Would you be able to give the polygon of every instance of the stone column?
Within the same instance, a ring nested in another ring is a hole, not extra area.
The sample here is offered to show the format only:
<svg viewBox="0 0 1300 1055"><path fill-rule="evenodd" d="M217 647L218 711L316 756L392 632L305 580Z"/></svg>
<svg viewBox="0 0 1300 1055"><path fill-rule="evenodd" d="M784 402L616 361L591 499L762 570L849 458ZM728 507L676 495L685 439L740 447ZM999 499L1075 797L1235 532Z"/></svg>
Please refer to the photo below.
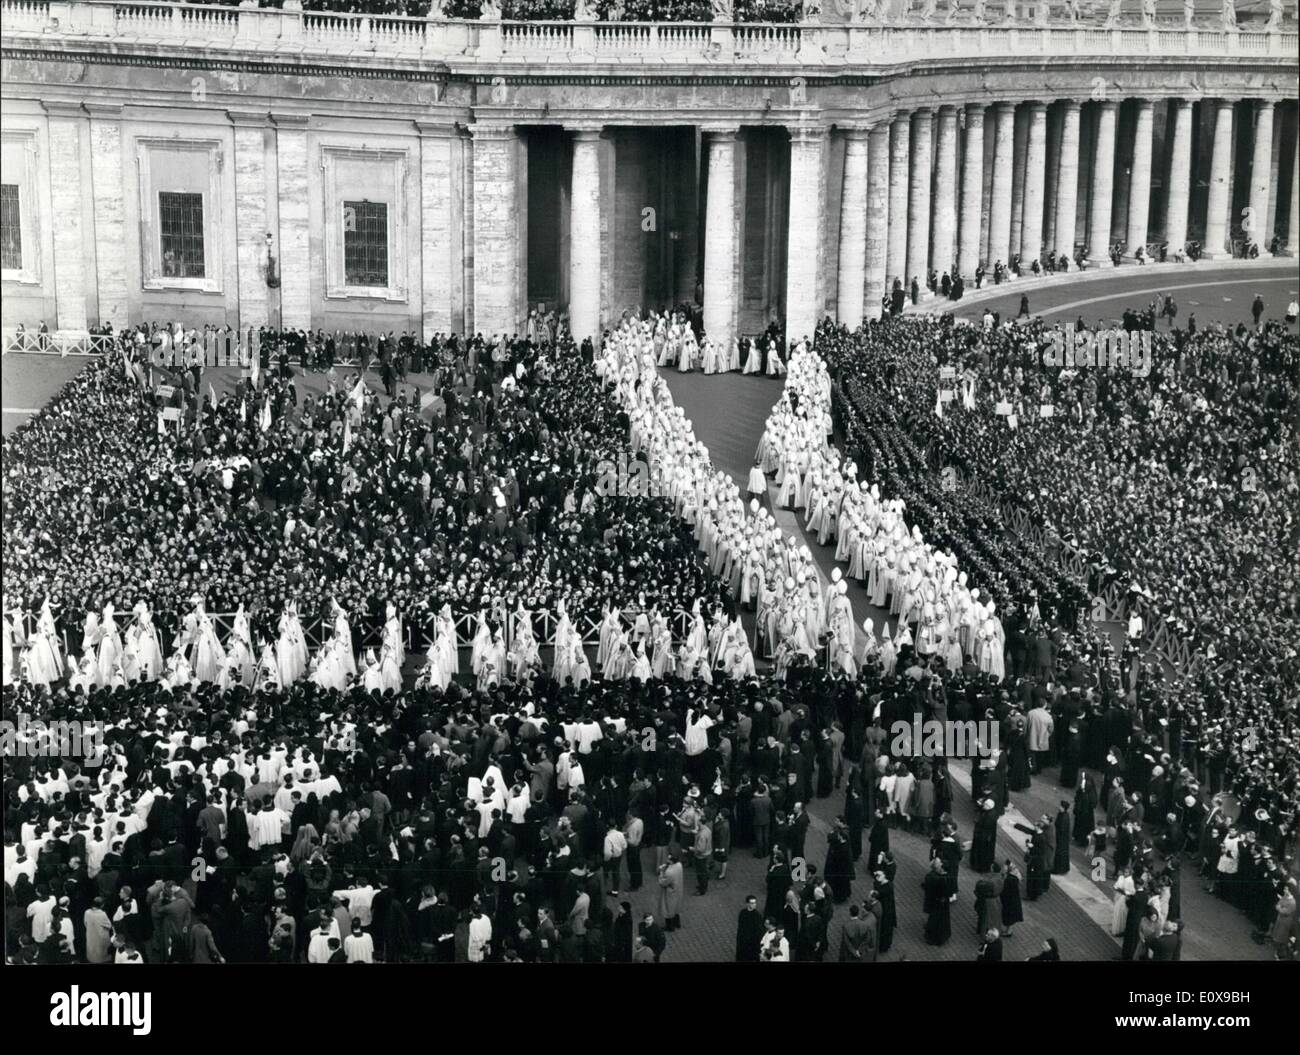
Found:
<svg viewBox="0 0 1300 1055"><path fill-rule="evenodd" d="M837 294L837 322L855 329L863 317L866 275L869 146L867 129L851 127L845 130L845 154L840 207L840 223Z"/></svg>
<svg viewBox="0 0 1300 1055"><path fill-rule="evenodd" d="M56 325L53 329L81 331L87 329L86 282L85 266L86 248L83 226L83 200L81 150L81 131L86 115L79 105L47 103L48 123L50 199L53 214L58 220L52 224L54 265L53 287L56 310ZM127 320L112 320L120 326Z"/></svg>
<svg viewBox="0 0 1300 1055"><path fill-rule="evenodd" d="M266 113L229 111L228 116L234 127L234 160L238 314L239 330L243 332L269 325L270 319L270 295L266 280L268 249L266 236L272 233L267 211L267 153L269 126ZM279 257L279 247L273 238L272 252Z"/></svg>
<svg viewBox="0 0 1300 1055"><path fill-rule="evenodd" d="M927 283L929 259L929 250L932 150L932 111L926 107L913 113L911 121L911 160L908 211L908 232L905 286L910 289L911 279L916 278L921 290L928 295Z"/></svg>
<svg viewBox="0 0 1300 1055"><path fill-rule="evenodd" d="M1029 115L1027 108L1018 107L1015 114L1014 129L1012 191L1010 221L1009 252L1014 255L1020 253L1023 229L1023 213Z"/></svg>
<svg viewBox="0 0 1300 1055"><path fill-rule="evenodd" d="M1258 244L1261 255L1267 254L1272 235L1267 225L1271 180L1271 158L1273 142L1274 104L1271 100L1261 100L1258 105L1254 134L1254 143L1251 170L1249 202L1250 211L1249 218L1252 228L1248 236Z"/></svg>
<svg viewBox="0 0 1300 1055"><path fill-rule="evenodd" d="M956 106L945 105L940 108L937 123L937 163L934 188L934 225L932 245L932 264L940 274L948 273L950 278L955 277L958 182L957 177L957 147L958 127Z"/></svg>
<svg viewBox="0 0 1300 1055"><path fill-rule="evenodd" d="M886 286L890 291L896 279L901 280L906 287L908 281L904 274L907 269L908 200L910 152L910 122L907 114L893 119L891 130L890 178L889 201L889 243L888 248Z"/></svg>
<svg viewBox="0 0 1300 1055"><path fill-rule="evenodd" d="M962 176L958 270L964 281L971 283L981 255L981 214L983 199L984 125L984 109L982 104L972 102L965 107L965 134Z"/></svg>
<svg viewBox="0 0 1300 1055"><path fill-rule="evenodd" d="M571 333L577 343L589 337L596 344L600 336L601 248L600 201L599 126L582 126L573 129L570 207L570 249L569 312Z"/></svg>
<svg viewBox="0 0 1300 1055"><path fill-rule="evenodd" d="M283 329L311 329L311 279L313 268L310 249L309 196L307 135L308 116L301 114L271 114L276 127L279 225L280 319Z"/></svg>
<svg viewBox="0 0 1300 1055"><path fill-rule="evenodd" d="M1042 245L1045 253L1052 253L1055 245L1055 224L1056 216L1055 205L1058 193L1059 167L1061 152L1061 108L1048 103L1047 114L1046 155L1046 168L1044 190L1043 229Z"/></svg>
<svg viewBox="0 0 1300 1055"><path fill-rule="evenodd" d="M992 170L992 193L989 212L989 247L986 263L987 270L991 273L998 261L1007 266L1010 256L1010 243L1015 125L1015 103L1001 102L995 105L996 122L994 156Z"/></svg>
<svg viewBox="0 0 1300 1055"><path fill-rule="evenodd" d="M703 320L705 333L728 348L733 337L737 305L735 207L735 164L737 127L705 131L708 161L705 227L704 293Z"/></svg>
<svg viewBox="0 0 1300 1055"><path fill-rule="evenodd" d="M1134 123L1134 138L1127 221L1126 257L1133 260L1139 247L1144 247L1148 236L1150 197L1152 177L1154 113L1152 100L1138 99Z"/></svg>
<svg viewBox="0 0 1300 1055"><path fill-rule="evenodd" d="M1191 156L1193 104L1189 99L1178 99L1174 102L1168 189L1165 204L1164 238L1168 244L1168 253L1170 258L1186 247L1192 170Z"/></svg>
<svg viewBox="0 0 1300 1055"><path fill-rule="evenodd" d="M1291 193L1288 226L1288 233L1286 247L1283 255L1291 257L1300 256L1300 133L1296 138L1296 152L1291 173Z"/></svg>
<svg viewBox="0 0 1300 1055"><path fill-rule="evenodd" d="M1020 252L1022 267L1028 269L1042 255L1043 237L1043 217L1045 201L1047 111L1045 103L1033 102L1026 105L1028 126L1026 148L1025 177L1023 201Z"/></svg>
<svg viewBox="0 0 1300 1055"><path fill-rule="evenodd" d="M786 339L792 343L804 337L813 338L821 309L820 284L818 280L821 257L821 193L826 136L824 129L817 127L797 127L791 129L789 184L788 239L786 274Z"/></svg>
<svg viewBox="0 0 1300 1055"><path fill-rule="evenodd" d="M1077 221L1080 138L1080 103L1076 100L1068 99L1063 101L1061 135L1056 192L1054 232L1054 251L1058 258L1063 253L1074 262Z"/></svg>
<svg viewBox="0 0 1300 1055"><path fill-rule="evenodd" d="M1233 154L1233 121L1234 101L1226 99L1217 99L1214 104L1217 108L1213 141L1203 257L1210 260L1225 259L1231 256L1227 246Z"/></svg>
<svg viewBox="0 0 1300 1055"><path fill-rule="evenodd" d="M517 276L518 266L517 218L519 210L516 176L519 143L514 125L470 125L473 138L473 327L486 336L515 333L521 323Z"/></svg>
<svg viewBox="0 0 1300 1055"><path fill-rule="evenodd" d="M1104 101L1097 104L1097 131L1092 173L1088 245L1088 266L1094 268L1108 268L1112 266L1109 250L1111 220L1115 139L1118 103L1113 101Z"/></svg>
<svg viewBox="0 0 1300 1055"><path fill-rule="evenodd" d="M128 314L125 208L123 181L123 147L121 121L122 107L114 104L86 103L90 116L90 141L92 166L94 232L98 311L99 323L109 322L119 329L126 323Z"/></svg>
<svg viewBox="0 0 1300 1055"><path fill-rule="evenodd" d="M453 309L457 261L460 257L457 233L452 225L452 208L453 140L456 135L454 127L420 121L416 121L420 139L421 270L422 279L421 320L423 339L428 342L436 333L450 333L453 329Z"/></svg>
<svg viewBox="0 0 1300 1055"><path fill-rule="evenodd" d="M865 318L876 319L882 315L882 301L886 292L887 272L886 268L889 240L890 178L890 122L882 121L871 127L868 148L868 193L866 243Z"/></svg>

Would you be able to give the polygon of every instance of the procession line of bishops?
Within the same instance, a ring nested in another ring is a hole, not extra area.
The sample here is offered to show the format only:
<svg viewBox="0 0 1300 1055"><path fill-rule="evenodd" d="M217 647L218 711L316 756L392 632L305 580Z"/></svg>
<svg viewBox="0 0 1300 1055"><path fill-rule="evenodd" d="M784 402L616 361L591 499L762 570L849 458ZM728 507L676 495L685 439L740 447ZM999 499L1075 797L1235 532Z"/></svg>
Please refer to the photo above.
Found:
<svg viewBox="0 0 1300 1055"><path fill-rule="evenodd" d="M848 577L865 583L871 603L898 617L899 639L892 642L888 624L884 628L884 643L876 643L872 619L864 620L865 642L861 644L847 599L836 609L834 600L848 591L841 571L835 569L825 617L832 637L831 665L853 677L863 656L878 656L891 671L898 647L913 643L920 656L940 655L950 670L960 670L966 656L1000 682L1004 677L1005 634L993 600L981 601L979 588L968 589L966 572L957 572L956 558L925 543L918 526L906 527L902 500L881 501L878 485L858 481L856 465L846 461L828 439L832 431L831 382L823 359L801 342L792 352L783 393L770 414L755 454L755 469L775 476L780 507L806 511L805 526L823 544L835 539L835 560L848 564Z"/></svg>
<svg viewBox="0 0 1300 1055"><path fill-rule="evenodd" d="M814 660L826 626L827 598L810 550L780 530L771 511L761 508L756 498L746 505L734 481L711 464L707 447L694 436L693 427L657 370L656 330L662 320L653 315L644 320L627 319L606 339L595 368L630 420L629 442L633 456L644 456L650 471L651 493L672 501L675 514L693 527L694 536L712 571L724 581L731 596L740 604L754 604L758 612L758 636L782 676L797 654ZM703 649L686 650L684 661L706 665ZM744 637L733 629L731 638Z"/></svg>
<svg viewBox="0 0 1300 1055"><path fill-rule="evenodd" d="M663 367L676 365L679 372L688 373L698 366L705 375L727 372L759 373L763 371L764 354L757 341L751 343L743 364L739 337L734 337L729 348L722 348L707 333L699 343L689 323L679 314L660 314L652 311L644 325L649 325L652 356L656 365ZM769 376L783 376L785 368L775 343L769 340L767 345L766 372Z"/></svg>

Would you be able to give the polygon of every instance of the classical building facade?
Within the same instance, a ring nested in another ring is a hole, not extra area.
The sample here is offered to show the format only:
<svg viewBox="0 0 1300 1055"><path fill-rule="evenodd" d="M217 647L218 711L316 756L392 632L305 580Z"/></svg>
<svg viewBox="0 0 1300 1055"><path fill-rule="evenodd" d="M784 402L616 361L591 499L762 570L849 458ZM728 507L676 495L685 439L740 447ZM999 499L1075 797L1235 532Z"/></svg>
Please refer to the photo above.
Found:
<svg viewBox="0 0 1300 1055"><path fill-rule="evenodd" d="M827 312L850 325L876 314L893 279L956 271L969 280L978 266L1061 253L1107 268L1111 248L1201 242L1207 258L1223 257L1244 240L1293 254L1299 242L1295 21L1245 24L1058 25L1058 11L1017 24L852 22L786 25L462 22L169 4L3 0L3 321L68 330L154 319L260 327L499 333L519 330L530 306L563 307L577 336L596 336L625 310L701 302L706 331L725 340L783 319L790 334L807 334Z"/></svg>

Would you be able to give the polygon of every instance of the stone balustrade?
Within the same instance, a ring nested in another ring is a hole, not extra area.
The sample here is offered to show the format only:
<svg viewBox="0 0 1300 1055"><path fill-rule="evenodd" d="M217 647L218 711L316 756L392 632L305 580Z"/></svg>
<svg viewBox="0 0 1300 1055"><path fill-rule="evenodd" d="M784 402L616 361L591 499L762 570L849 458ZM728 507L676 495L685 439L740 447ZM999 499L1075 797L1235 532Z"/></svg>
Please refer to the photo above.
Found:
<svg viewBox="0 0 1300 1055"><path fill-rule="evenodd" d="M1270 56L1295 61L1299 38L1292 28L1268 30L1245 26L1237 33L1218 28L1103 28L1095 25L999 26L964 24L783 24L515 22L447 20L167 3L116 3L98 0L2 0L3 37L7 43L61 47L95 46L110 38L116 47L218 48L230 52L249 52L275 58L354 57L371 64L391 59L516 64L703 66L725 63L777 67L893 67L926 60L993 60L1055 55L1116 58L1163 57L1225 58Z"/></svg>

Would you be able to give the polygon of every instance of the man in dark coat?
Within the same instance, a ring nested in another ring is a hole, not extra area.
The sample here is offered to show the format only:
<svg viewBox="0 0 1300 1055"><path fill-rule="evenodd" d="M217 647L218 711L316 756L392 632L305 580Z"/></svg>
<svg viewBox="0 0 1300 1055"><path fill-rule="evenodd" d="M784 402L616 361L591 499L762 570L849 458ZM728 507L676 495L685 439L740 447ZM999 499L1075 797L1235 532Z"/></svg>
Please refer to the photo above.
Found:
<svg viewBox="0 0 1300 1055"><path fill-rule="evenodd" d="M993 865L996 854L997 823L994 801L986 798L980 805L980 813L975 822L970 857L970 865L973 871L980 873L987 873Z"/></svg>
<svg viewBox="0 0 1300 1055"><path fill-rule="evenodd" d="M765 929L763 915L759 911L756 897L751 895L747 897L745 906L740 912L738 918L736 944L736 962L759 962L760 958L761 944Z"/></svg>
<svg viewBox="0 0 1300 1055"><path fill-rule="evenodd" d="M1001 962L1003 958L1002 953L1002 940L997 929L989 929L984 936L984 941L980 946L977 958L977 962L985 963L990 962Z"/></svg>
<svg viewBox="0 0 1300 1055"><path fill-rule="evenodd" d="M632 961L634 942L634 932L631 902L623 901L619 905L618 913L611 926L607 956L608 962L619 963Z"/></svg>
<svg viewBox="0 0 1300 1055"><path fill-rule="evenodd" d="M1068 874L1070 870L1070 855L1069 850L1070 828L1070 810L1068 801L1062 800L1055 821L1055 847L1052 873L1058 875Z"/></svg>

